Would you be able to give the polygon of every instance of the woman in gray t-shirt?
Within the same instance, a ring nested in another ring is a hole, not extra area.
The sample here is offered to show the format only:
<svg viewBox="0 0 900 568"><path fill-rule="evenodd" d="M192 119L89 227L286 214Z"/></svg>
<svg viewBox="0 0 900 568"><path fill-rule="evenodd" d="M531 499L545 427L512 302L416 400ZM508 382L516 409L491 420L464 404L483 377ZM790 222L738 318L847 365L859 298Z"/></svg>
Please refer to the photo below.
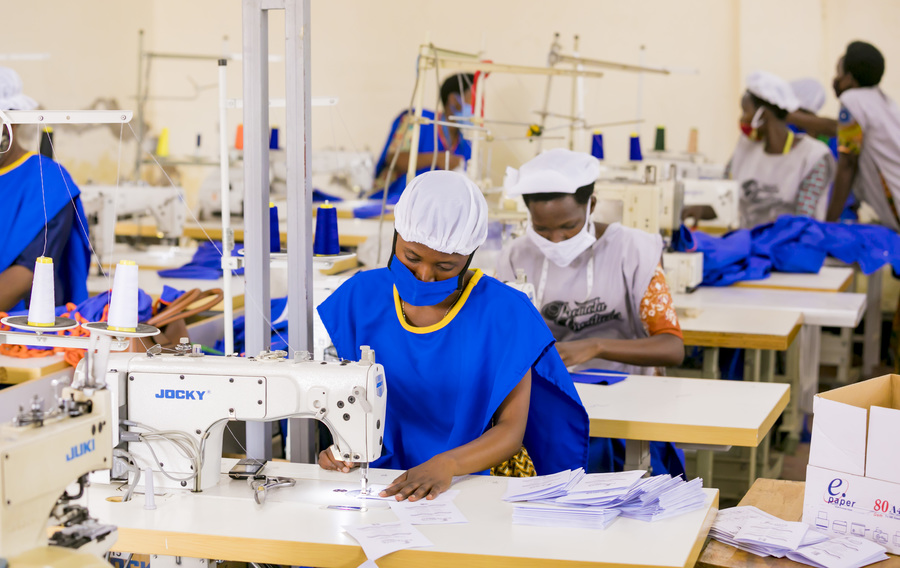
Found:
<svg viewBox="0 0 900 568"><path fill-rule="evenodd" d="M599 174L599 163L593 156L557 148L544 153L527 162L518 170L508 169L504 187L509 195L523 195L530 217L525 236L519 237L504 248L497 265L497 279L513 282L520 268L535 287L537 306L557 342L557 349L569 369L598 368L636 374L657 374L658 368L680 364L684 357L683 338L660 262L663 248L662 237L613 223L609 225L594 222L589 218L595 206L594 183ZM654 473L684 474L683 454L671 444L652 442L651 454ZM621 467L619 454L607 440L594 438L591 445L590 468L594 471L609 471Z"/></svg>

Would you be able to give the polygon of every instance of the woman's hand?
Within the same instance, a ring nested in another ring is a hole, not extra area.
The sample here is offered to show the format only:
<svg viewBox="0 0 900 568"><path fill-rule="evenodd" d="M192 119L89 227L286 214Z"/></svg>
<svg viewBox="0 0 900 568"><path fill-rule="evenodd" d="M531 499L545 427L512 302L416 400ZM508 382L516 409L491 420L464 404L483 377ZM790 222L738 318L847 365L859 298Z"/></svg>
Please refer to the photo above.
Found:
<svg viewBox="0 0 900 568"><path fill-rule="evenodd" d="M409 470L394 480L390 486L380 493L381 497L395 496L398 501L407 500L414 502L423 498L431 500L451 487L453 468L449 460L440 456L435 457L420 465Z"/></svg>
<svg viewBox="0 0 900 568"><path fill-rule="evenodd" d="M715 211L710 205L692 205L691 206L687 206L682 209L681 220L685 221L693 219L693 228L696 228L699 221L712 220L717 218Z"/></svg>
<svg viewBox="0 0 900 568"><path fill-rule="evenodd" d="M562 342L556 342L556 347L565 365L568 367L585 363L599 356L598 340L591 338L579 340Z"/></svg>
<svg viewBox="0 0 900 568"><path fill-rule="evenodd" d="M318 463L322 469L328 470L339 471L346 473L358 465L351 462L342 461L334 458L330 447L319 453Z"/></svg>

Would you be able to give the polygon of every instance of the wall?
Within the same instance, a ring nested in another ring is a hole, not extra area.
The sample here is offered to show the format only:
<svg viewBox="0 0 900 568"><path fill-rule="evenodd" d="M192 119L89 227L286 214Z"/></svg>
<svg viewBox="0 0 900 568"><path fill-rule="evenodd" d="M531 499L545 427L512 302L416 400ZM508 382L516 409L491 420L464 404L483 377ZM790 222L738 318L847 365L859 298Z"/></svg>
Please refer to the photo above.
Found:
<svg viewBox="0 0 900 568"><path fill-rule="evenodd" d="M727 161L737 134L738 105L744 77L754 69L766 69L790 79L812 75L823 82L830 98L823 112L837 112L830 85L835 63L847 42L859 38L871 40L889 57L899 49L900 4L890 0L683 0L676 2L661 0L562 0L554 2L512 0L439 2L432 0L344 1L312 3L312 94L339 96L339 106L313 108L313 147L381 150L391 119L410 102L418 45L425 41L463 51L483 50L492 61L543 66L555 31L566 51L571 51L573 35L578 34L583 56L638 64L643 45L645 62L697 72L643 77L642 125L604 128L609 161L625 160L629 132L638 130L649 147L655 126L666 125L669 148L685 149L689 128L699 128L700 150L715 161ZM145 29L144 47L153 53L212 54L241 51L241 4L235 0L60 1L34 0L14 8L0 53L49 52L49 61L8 62L20 71L28 93L48 108L85 108L98 98L113 99L124 108L133 107L137 88L138 30ZM214 61L153 58L149 75L151 99L146 110L150 139L167 126L172 155L215 159L217 128L217 71ZM86 132L57 133L58 155L80 180L116 181L119 132L98 127ZM499 120L534 122L544 99L544 77L494 74L489 81L487 116ZM609 70L603 79L586 79L586 117L591 123L633 119L638 113L638 75ZM534 154L535 145L523 139L525 126L496 126L496 136L518 138L493 143L490 169L497 184L506 165L517 165ZM570 111L571 79L553 79L550 109L564 113ZM171 173L191 190L215 168L182 165ZM270 19L271 53L283 54L283 17L275 12ZM126 127L121 148L123 171L130 175L135 159L134 135ZM229 97L241 97L241 63L233 60L228 69ZM283 96L283 61L271 63L271 96ZM887 92L900 97L900 77L889 65L883 84ZM239 110L231 110L227 127L229 142L241 118ZM284 127L283 110L272 110L271 123ZM426 101L433 107L435 81L429 80ZM545 148L565 144L562 140L546 140ZM155 167L145 168L153 178L161 178ZM587 134L575 146L587 149Z"/></svg>

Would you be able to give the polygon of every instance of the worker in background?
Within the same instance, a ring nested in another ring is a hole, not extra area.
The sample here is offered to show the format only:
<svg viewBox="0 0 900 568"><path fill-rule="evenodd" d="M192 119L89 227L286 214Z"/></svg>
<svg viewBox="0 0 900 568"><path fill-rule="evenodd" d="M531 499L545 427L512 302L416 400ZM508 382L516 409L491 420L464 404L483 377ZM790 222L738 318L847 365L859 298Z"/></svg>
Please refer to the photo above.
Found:
<svg viewBox="0 0 900 568"><path fill-rule="evenodd" d="M807 133L802 128L793 123L792 118L799 115L807 117L815 117L824 105L826 101L826 90L818 80L811 78L802 78L790 82L791 87L798 100L799 106L797 110L788 114L788 127L795 133ZM827 145L836 163L839 158L836 133L832 132L830 135L822 134L813 134L816 138ZM825 219L829 200L831 195L831 188L828 188L828 198L823 197L819 199L816 210L815 218L821 220ZM845 214L841 218L856 219L855 210L857 203L851 194L845 205Z"/></svg>
<svg viewBox="0 0 900 568"><path fill-rule="evenodd" d="M755 72L748 77L746 90L741 99L740 137L726 169L726 177L739 181L740 191L739 209L742 227L750 228L775 221L781 214L815 217L820 200L825 196L834 177L835 165L827 145L810 135L791 132L786 121L788 114L798 110L799 103L790 85L779 77L767 72ZM682 218L711 219L716 216L709 206L684 207Z"/></svg>
<svg viewBox="0 0 900 568"><path fill-rule="evenodd" d="M516 280L516 270L524 270L527 280L535 285L538 309L557 342L556 346L565 364L573 369L596 368L644 375L661 373L658 368L680 364L684 356L683 337L661 265L663 243L660 235L625 227L618 223L606 224L592 222L591 215L596 203L593 184L601 171L599 161L590 155L563 149L545 151L517 169L509 168L503 185L508 196L522 195L530 216L525 235L508 244L501 253L497 266L497 278L504 281ZM652 443L654 473L684 473L683 455L670 444ZM611 471L616 467L613 455L598 442L591 442L591 471Z"/></svg>
<svg viewBox="0 0 900 568"><path fill-rule="evenodd" d="M588 418L568 373L553 345L554 339L527 296L469 266L474 252L487 238L487 204L479 188L462 174L437 170L418 175L403 192L395 208L395 235L389 267L358 273L340 287L317 309L340 358L358 360L360 345L370 345L386 371L388 390L383 452L373 467L407 470L382 495L413 500L432 498L449 488L453 476L480 472L499 465L518 453L523 469L527 470L527 454L533 459L533 468L540 475L587 465ZM348 471L351 464L335 460L328 449L319 455L319 465L326 469Z"/></svg>
<svg viewBox="0 0 900 568"><path fill-rule="evenodd" d="M382 198L381 190L387 185L389 202L395 202L406 185L412 138L413 118L405 109L392 123L391 130L375 168L375 181L373 187L378 191L371 197ZM471 146L462 136L460 129L450 126L427 123L420 125L416 175L435 169L460 170L471 157ZM472 89L474 78L473 74L456 74L445 79L440 89L441 111L437 113L426 109L422 111L423 118L455 123L450 117L466 118L472 116Z"/></svg>
<svg viewBox="0 0 900 568"><path fill-rule="evenodd" d="M869 43L855 41L848 45L845 53L838 61L833 87L841 106L837 120L821 117L794 114L790 118L793 123L810 132L837 135L839 150L838 168L826 218L829 222L838 220L844 204L851 192L871 206L878 216L880 223L896 231L900 231L900 142L900 111L895 102L884 93L879 86L885 67L884 57L878 49Z"/></svg>
<svg viewBox="0 0 900 568"><path fill-rule="evenodd" d="M86 221L79 197L80 191L66 170L53 160L24 149L19 127L3 122L0 143L0 193L3 197L3 206L0 210L0 240L3 244L0 254L0 311L14 311L26 308L29 302L36 258L42 256L54 258L56 305L87 300L87 278L90 260ZM0 111L35 109L38 103L23 93L21 78L10 68L0 67Z"/></svg>

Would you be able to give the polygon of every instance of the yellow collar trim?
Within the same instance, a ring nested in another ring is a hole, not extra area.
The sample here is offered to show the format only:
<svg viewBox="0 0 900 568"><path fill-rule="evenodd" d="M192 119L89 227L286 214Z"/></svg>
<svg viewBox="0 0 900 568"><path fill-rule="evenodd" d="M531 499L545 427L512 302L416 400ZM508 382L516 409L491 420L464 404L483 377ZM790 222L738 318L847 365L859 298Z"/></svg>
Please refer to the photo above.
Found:
<svg viewBox="0 0 900 568"><path fill-rule="evenodd" d="M783 149L783 155L789 154L793 146L794 139L794 135L793 131L789 130L787 136L785 145Z"/></svg>
<svg viewBox="0 0 900 568"><path fill-rule="evenodd" d="M416 327L409 324L403 317L399 294L395 285L393 290L395 305L395 309L398 320L405 330L418 334L427 334L441 329L450 323L462 308L474 287L484 274L481 269L475 269L473 274L458 301L444 318L438 322L430 326L424 327Z"/></svg>
<svg viewBox="0 0 900 568"><path fill-rule="evenodd" d="M0 169L0 175L5 174L20 166L32 156L37 155L33 152L28 152L20 158L11 164Z"/></svg>

